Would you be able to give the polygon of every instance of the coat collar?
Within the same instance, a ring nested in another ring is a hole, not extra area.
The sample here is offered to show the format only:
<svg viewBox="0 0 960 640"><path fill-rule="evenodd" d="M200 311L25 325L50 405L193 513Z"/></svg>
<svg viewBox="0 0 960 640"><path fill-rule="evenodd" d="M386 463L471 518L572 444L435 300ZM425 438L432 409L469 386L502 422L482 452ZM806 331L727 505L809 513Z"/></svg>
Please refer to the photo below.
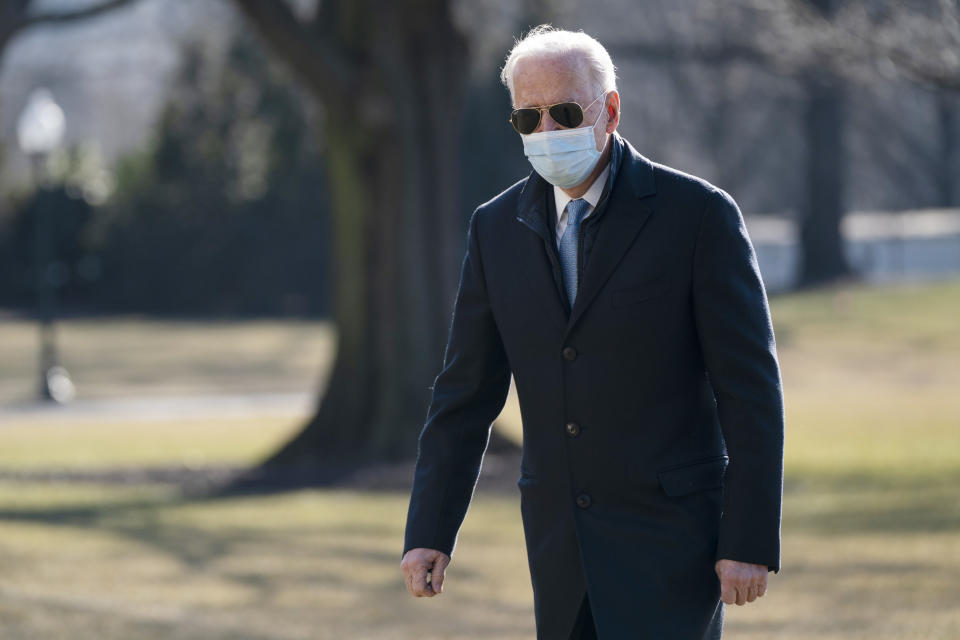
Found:
<svg viewBox="0 0 960 640"><path fill-rule="evenodd" d="M625 186L631 190L637 199L656 193L652 163L635 149L631 144L618 133L614 131L611 155L611 170L608 176L608 191ZM535 171L531 171L525 182L519 197L517 218L544 238L550 238L547 227L549 218L544 203L547 189L553 187Z"/></svg>
<svg viewBox="0 0 960 640"><path fill-rule="evenodd" d="M549 217L546 208L546 189L551 186L534 171L528 177L519 196L516 219L540 236L522 256L526 277L548 314L564 331L564 340L594 298L653 211L652 199L646 199L656 193L653 164L617 133L614 134L606 209L603 222L599 227L588 266L583 274L579 292L572 309L568 310L560 291L556 287L546 246L552 237L548 228Z"/></svg>

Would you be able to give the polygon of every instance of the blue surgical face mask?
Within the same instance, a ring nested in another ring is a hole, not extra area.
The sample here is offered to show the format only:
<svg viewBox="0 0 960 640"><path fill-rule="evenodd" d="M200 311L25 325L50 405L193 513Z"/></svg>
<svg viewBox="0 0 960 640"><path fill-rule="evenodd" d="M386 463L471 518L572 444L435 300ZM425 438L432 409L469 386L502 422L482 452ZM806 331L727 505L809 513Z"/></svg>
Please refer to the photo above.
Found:
<svg viewBox="0 0 960 640"><path fill-rule="evenodd" d="M536 172L551 184L563 188L570 188L583 182L595 167L602 151L597 149L595 127L601 121L602 110L592 126L546 131L522 135L524 153Z"/></svg>

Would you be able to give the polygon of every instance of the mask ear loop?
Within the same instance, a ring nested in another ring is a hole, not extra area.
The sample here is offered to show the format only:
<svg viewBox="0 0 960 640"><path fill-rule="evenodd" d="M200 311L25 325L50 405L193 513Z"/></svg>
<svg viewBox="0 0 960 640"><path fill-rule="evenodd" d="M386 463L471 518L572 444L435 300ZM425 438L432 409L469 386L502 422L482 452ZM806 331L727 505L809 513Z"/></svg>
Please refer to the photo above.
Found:
<svg viewBox="0 0 960 640"><path fill-rule="evenodd" d="M599 95L585 108L583 108L583 111L584 115L589 108L600 99L609 94L606 90ZM602 110L601 113L602 115ZM599 114L598 117L599 119Z"/></svg>
<svg viewBox="0 0 960 640"><path fill-rule="evenodd" d="M585 108L581 106L581 112L582 116L585 116L587 110L595 103L602 98L606 96L610 92L604 91L599 95L591 102ZM542 121L543 115L543 108L540 111L540 117ZM536 126L539 126L540 122L539 120ZM579 127L572 127L572 129L580 128ZM550 118L553 118L552 113ZM554 104L550 107L555 106ZM595 120L594 127L596 123ZM549 112L549 109L546 110ZM580 104L573 102L576 104ZM581 122L582 124L582 119Z"/></svg>
<svg viewBox="0 0 960 640"><path fill-rule="evenodd" d="M604 114L604 110L601 110L596 119L594 123L591 127L595 133L595 128ZM610 93L605 91L592 102L590 106L602 97L606 97ZM606 124L608 124L613 116L611 115L607 120Z"/></svg>

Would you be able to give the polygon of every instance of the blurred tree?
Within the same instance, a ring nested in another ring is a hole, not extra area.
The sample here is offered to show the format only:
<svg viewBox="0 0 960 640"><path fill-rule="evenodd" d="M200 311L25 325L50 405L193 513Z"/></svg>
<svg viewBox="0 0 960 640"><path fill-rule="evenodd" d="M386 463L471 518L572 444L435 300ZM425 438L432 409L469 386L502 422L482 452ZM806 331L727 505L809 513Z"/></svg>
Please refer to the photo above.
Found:
<svg viewBox="0 0 960 640"><path fill-rule="evenodd" d="M956 0L921 0L910 3L888 0L846 4L835 0L751 0L746 4L766 14L770 28L757 42L780 67L799 64L801 81L807 98L804 120L808 150L806 165L807 198L801 217L801 265L799 285L816 285L849 274L840 232L846 179L845 144L846 92L843 81L863 81L877 77L897 75L944 92L960 91L960 3ZM949 98L942 94L938 97L940 137L937 185L942 203L953 202L952 186L956 181L956 116Z"/></svg>
<svg viewBox="0 0 960 640"><path fill-rule="evenodd" d="M38 188L22 203L17 203L16 214L11 223L0 228L0 302L6 306L29 307L36 300L36 227L40 222L41 212L46 212L48 226L51 231L49 271L47 276L52 287L58 290L57 296L70 304L88 295L95 280L94 266L81 241L82 232L92 217L92 206L69 184L55 182Z"/></svg>
<svg viewBox="0 0 960 640"><path fill-rule="evenodd" d="M722 24L732 16L720 13L716 16L721 24L713 29L713 39L699 40L690 37L625 43L613 47L614 55L675 63L691 63L709 68L714 82L720 81L733 65L748 63L775 73L785 73L798 81L804 101L802 120L803 138L806 142L804 157L804 198L800 205L800 270L796 277L797 287L815 285L845 277L852 272L844 255L841 231L845 177L843 84L833 69L829 47L819 46L811 34L820 34L815 30L804 31L797 28L776 28L786 12L799 12L808 18L814 13L825 24L833 14L832 0L785 0L786 4L771 3L765 4L744 0L734 18L735 30ZM707 136L715 148L725 124L720 119L730 115L720 94L717 105L709 108ZM723 175L734 176L738 165L732 158L725 158ZM759 3L764 10L758 13L744 10L756 8ZM775 46L769 39L771 32L778 35ZM756 145L740 140L748 148L755 149ZM744 31L753 35L742 38ZM747 157L747 165L755 161Z"/></svg>
<svg viewBox="0 0 960 640"><path fill-rule="evenodd" d="M801 71L800 75L805 97L803 124L807 149L805 156L805 194L800 217L800 270L798 280L798 286L811 286L843 278L852 272L845 255L841 230L841 221L845 211L844 198L846 179L845 115L846 111L845 91L841 79L831 67L828 50L812 52L810 60ZM835 0L807 0L810 5L809 10L815 12L826 23L835 13Z"/></svg>
<svg viewBox="0 0 960 640"><path fill-rule="evenodd" d="M241 32L222 53L200 43L185 43L183 57L149 145L118 160L115 174L104 167L95 145L74 144L52 156L48 173L54 189L94 207L91 215L80 216L66 198L44 200L57 210L51 221L56 233L55 256L64 274L61 295L74 310L190 314L320 314L328 311L325 285L327 220L322 159L314 137L304 135L310 128L309 102L281 66L268 58L249 33ZM10 216L0 221L0 304L21 305L32 299L33 206L15 206Z"/></svg>
<svg viewBox="0 0 960 640"><path fill-rule="evenodd" d="M96 223L86 234L102 261L102 276L97 299L109 309L160 313L289 314L328 312L326 285L327 225L323 161L315 138L310 136L312 115L308 101L286 71L266 56L251 34L240 32L223 55L213 55L200 43L186 44L182 62L152 140L144 150L126 156L118 163L116 192L98 213Z"/></svg>
<svg viewBox="0 0 960 640"><path fill-rule="evenodd" d="M465 218L460 210L460 152L463 106L468 84L467 40L454 23L449 0L380 2L375 0L325 0L310 7L285 1L233 0L275 54L286 61L323 108L322 133L328 165L333 232L334 318L338 331L338 347L329 382L314 416L300 433L263 463L266 468L322 470L324 465L410 456L423 419L431 381L440 364L464 245Z"/></svg>
<svg viewBox="0 0 960 640"><path fill-rule="evenodd" d="M884 82L847 86L849 116L850 166L851 182L858 186L847 194L850 205L861 210L904 209L957 206L955 187L960 170L957 161L957 153L960 149L960 129L954 124L960 97L943 90L934 90L900 81ZM884 201L891 202L892 206L877 206Z"/></svg>
<svg viewBox="0 0 960 640"><path fill-rule="evenodd" d="M847 83L894 75L944 91L960 89L960 3L955 0L918 0L909 4L891 0L845 3L834 0L741 0L728 7L704 3L712 20L706 37L700 37L692 30L666 38L622 43L611 47L615 57L667 63L690 63L711 69L718 82L731 66L744 63L794 78L803 92L802 128L806 147L804 163L804 197L799 205L801 267L795 279L798 286L816 285L845 277L852 272L844 253L841 229L847 180L846 135ZM941 202L952 202L956 171L956 114L949 98L940 98L940 159L936 178ZM710 131L720 131L725 109L722 99L709 109L707 139L718 140ZM727 157L721 174L730 176L738 165Z"/></svg>
<svg viewBox="0 0 960 640"><path fill-rule="evenodd" d="M138 0L102 0L79 8L67 9L52 9L35 0L0 0L0 67L2 67L4 52L15 36L37 26L46 25L67 25L99 16L116 9L132 4ZM0 218L8 214L3 210L8 203L0 201ZM0 163L4 151L0 144Z"/></svg>
<svg viewBox="0 0 960 640"><path fill-rule="evenodd" d="M781 66L800 63L800 76L807 98L804 123L808 145L806 168L807 196L801 219L801 269L798 282L802 286L827 282L850 273L840 233L846 175L844 135L845 131L846 95L843 80L861 81L871 77L897 75L942 91L960 91L960 3L956 0L921 0L910 3L888 0L846 4L836 0L751 0L747 4L767 15L770 27L758 43ZM956 173L949 174L955 163L955 116L947 97L940 96L940 117L941 137L938 185L942 201L951 202Z"/></svg>
<svg viewBox="0 0 960 640"><path fill-rule="evenodd" d="M957 146L957 141L960 136L960 106L956 95L951 95L941 92L936 95L936 102L939 130L939 141L934 173L937 187L937 205L944 207L955 207L960 206L960 150Z"/></svg>
<svg viewBox="0 0 960 640"><path fill-rule="evenodd" d="M61 25L79 21L101 15L109 11L131 4L137 0L105 0L75 9L49 9L45 7L39 8L41 4L50 4L31 0L0 0L0 62L5 48L15 35L32 27L40 25Z"/></svg>

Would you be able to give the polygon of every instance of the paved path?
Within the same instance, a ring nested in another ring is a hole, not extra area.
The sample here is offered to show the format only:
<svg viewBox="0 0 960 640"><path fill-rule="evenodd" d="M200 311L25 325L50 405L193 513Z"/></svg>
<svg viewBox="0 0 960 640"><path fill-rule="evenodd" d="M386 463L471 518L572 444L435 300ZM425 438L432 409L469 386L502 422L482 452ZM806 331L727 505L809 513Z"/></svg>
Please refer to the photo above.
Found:
<svg viewBox="0 0 960 640"><path fill-rule="evenodd" d="M256 392L251 393L95 398L80 398L63 405L39 402L0 405L0 426L11 424L22 424L29 421L47 422L54 421L166 421L179 419L238 418L262 416L281 417L296 417L309 415L314 406L315 394L311 392Z"/></svg>

